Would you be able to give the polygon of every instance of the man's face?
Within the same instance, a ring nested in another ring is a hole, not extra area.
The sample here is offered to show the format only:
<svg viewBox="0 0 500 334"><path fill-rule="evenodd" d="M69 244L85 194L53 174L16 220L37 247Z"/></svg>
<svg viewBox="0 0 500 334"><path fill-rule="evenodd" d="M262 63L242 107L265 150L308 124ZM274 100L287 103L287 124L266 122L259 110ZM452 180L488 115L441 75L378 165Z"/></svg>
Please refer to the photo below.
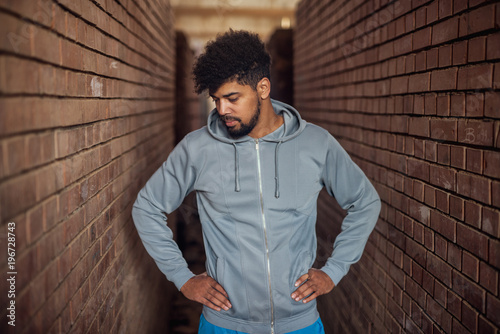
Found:
<svg viewBox="0 0 500 334"><path fill-rule="evenodd" d="M256 91L252 89L249 85L241 85L235 81L231 81L220 86L218 90L210 95L214 101L221 120L227 128L230 135L234 138L238 138L250 134L258 122L260 113L260 102Z"/></svg>

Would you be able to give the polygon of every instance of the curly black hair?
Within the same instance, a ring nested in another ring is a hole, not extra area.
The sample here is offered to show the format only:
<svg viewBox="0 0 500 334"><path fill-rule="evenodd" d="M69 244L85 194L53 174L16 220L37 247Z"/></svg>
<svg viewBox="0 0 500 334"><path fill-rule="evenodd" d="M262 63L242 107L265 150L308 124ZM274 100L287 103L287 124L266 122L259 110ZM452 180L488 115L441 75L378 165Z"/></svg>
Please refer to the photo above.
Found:
<svg viewBox="0 0 500 334"><path fill-rule="evenodd" d="M235 31L231 29L227 32L221 35L219 34L215 40L208 42L203 53L197 58L193 66L193 74L195 86L195 91L199 94L208 89L210 94L218 90L220 86L227 82L235 80L240 84L251 86L255 91L259 81L265 77L270 79L270 72L271 58L266 49L264 44L258 35L247 31Z"/></svg>

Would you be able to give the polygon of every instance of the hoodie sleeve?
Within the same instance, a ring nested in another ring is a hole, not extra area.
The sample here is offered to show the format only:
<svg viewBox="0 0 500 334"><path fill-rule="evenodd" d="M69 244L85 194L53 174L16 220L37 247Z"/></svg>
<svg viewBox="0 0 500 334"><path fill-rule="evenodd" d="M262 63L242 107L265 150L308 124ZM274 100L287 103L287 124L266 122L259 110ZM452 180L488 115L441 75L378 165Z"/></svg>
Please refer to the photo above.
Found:
<svg viewBox="0 0 500 334"><path fill-rule="evenodd" d="M167 215L179 207L187 194L193 189L195 178L195 171L189 159L187 138L184 138L174 149L164 163L152 176L139 193L132 209L133 220L146 250L155 261L161 271L166 275L167 279L173 282L179 290L194 274L189 270L186 262L178 246L174 240L172 231L167 225Z"/></svg>
<svg viewBox="0 0 500 334"><path fill-rule="evenodd" d="M333 251L322 270L330 276L335 285L346 275L351 265L357 262L361 257L368 238L375 226L381 209L380 199L375 189L363 172L353 161L333 136L329 135L328 148L323 174L323 184L330 195L334 196L339 205L348 212L341 225L341 232L335 239Z"/></svg>

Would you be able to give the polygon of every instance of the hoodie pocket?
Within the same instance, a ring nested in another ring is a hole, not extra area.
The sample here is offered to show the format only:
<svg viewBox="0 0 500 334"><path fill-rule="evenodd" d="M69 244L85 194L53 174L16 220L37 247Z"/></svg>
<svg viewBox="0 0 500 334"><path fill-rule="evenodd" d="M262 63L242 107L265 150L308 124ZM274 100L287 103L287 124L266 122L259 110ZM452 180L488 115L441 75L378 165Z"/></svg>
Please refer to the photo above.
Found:
<svg viewBox="0 0 500 334"><path fill-rule="evenodd" d="M224 280L225 264L225 260L222 258L217 258L216 267L216 276L215 280L222 286L224 286Z"/></svg>
<svg viewBox="0 0 500 334"><path fill-rule="evenodd" d="M312 257L311 252L309 251L304 251L298 256L294 266L292 267L289 285L290 283L290 288L291 292L295 291L298 287L295 287L295 282L303 275L307 273L310 268L310 264Z"/></svg>

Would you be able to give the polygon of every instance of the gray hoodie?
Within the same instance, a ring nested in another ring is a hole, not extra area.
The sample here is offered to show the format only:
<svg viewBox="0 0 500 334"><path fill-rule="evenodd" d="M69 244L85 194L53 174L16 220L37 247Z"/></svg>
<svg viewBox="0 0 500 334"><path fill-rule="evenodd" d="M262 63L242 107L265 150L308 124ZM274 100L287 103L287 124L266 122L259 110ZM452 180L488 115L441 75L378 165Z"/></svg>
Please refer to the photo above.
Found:
<svg viewBox="0 0 500 334"><path fill-rule="evenodd" d="M132 212L135 224L146 249L169 280L179 289L194 275L189 269L165 222L165 215L179 207L187 194L195 190L207 257L206 270L227 292L233 308L217 312L204 306L203 314L210 323L224 328L251 333L284 333L307 327L316 321L318 317L315 300L306 304L294 301L290 295L296 288L293 283L311 267L315 260L317 243L315 231L318 194L324 186L347 213L335 242L333 252L322 269L337 285L352 264L360 259L367 240L375 225L380 211L380 199L371 183L339 144L326 130L302 120L298 112L291 106L272 100L274 111L284 117L284 125L259 140L246 136L236 139L230 137L224 124L220 121L216 109L209 116L207 126L190 133L176 146L160 169L155 173L139 193Z"/></svg>

